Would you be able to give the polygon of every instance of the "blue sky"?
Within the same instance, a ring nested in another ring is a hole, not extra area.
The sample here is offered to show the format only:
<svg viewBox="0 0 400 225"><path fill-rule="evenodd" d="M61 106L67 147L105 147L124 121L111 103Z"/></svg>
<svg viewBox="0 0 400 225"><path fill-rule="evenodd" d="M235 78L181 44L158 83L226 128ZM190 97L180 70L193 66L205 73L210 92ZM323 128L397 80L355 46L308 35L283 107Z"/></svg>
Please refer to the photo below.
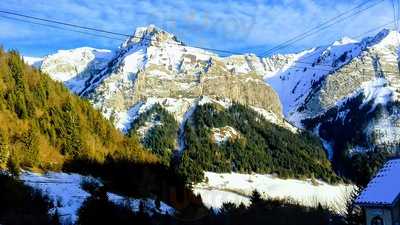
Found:
<svg viewBox="0 0 400 225"><path fill-rule="evenodd" d="M0 10L8 10L39 17L51 19L118 32L132 34L136 27L153 24L175 34L182 41L189 45L194 45L240 52L253 52L260 54L272 47L321 23L326 20L335 16L360 4L363 0L267 0L198 0L194 1L182 0L13 0L0 0ZM25 55L40 56L55 52L59 49L66 49L84 46L111 49L117 48L122 41L94 37L10 20L0 17L0 43L6 48L17 49ZM387 0L357 16L336 25L281 51L286 52L297 51L306 48L329 43L343 36L357 36L372 28L379 26L393 20L392 7L389 0Z"/></svg>

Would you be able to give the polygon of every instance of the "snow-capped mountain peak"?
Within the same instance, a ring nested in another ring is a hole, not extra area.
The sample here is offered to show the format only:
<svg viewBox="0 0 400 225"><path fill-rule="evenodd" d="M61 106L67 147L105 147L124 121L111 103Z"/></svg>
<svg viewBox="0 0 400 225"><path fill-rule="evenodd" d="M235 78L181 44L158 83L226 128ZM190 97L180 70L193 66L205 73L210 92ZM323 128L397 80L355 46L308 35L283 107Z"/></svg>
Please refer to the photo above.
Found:
<svg viewBox="0 0 400 225"><path fill-rule="evenodd" d="M291 122L320 134L330 143L332 143L333 149L343 149L343 145L348 146L354 146L349 152L355 149L373 149L377 148L398 149L400 133L400 117L397 113L400 94L399 57L400 35L397 31L385 29L374 36L365 38L358 42L344 38L328 46L311 49L309 52L297 54L281 69L269 74L265 79L278 93L282 102L284 113ZM350 137L342 137L341 141L350 139L350 143L338 143L337 139L328 136L329 128L333 124L337 127L343 125L343 129L354 128L361 139L368 140L363 142L351 142L354 135L349 131ZM354 121L361 122L356 125Z"/></svg>
<svg viewBox="0 0 400 225"><path fill-rule="evenodd" d="M85 71L90 72L90 76L84 76L76 86L68 86L68 82L64 81L70 89L82 96L88 98L105 116L114 118L116 126L126 132L129 128L131 123L140 113L142 107L149 105L152 100L159 103L166 109L174 108L171 112L179 122L196 106L196 102L204 96L211 98L238 102L264 110L266 115L272 115L267 118L275 118L272 122L285 126L289 126L282 117L281 106L278 97L269 85L265 84L262 77L266 69L266 62L254 55L221 57L214 53L194 47L186 46L173 35L153 25L137 28L134 34L130 37L117 49L111 55L101 68L93 70L88 66ZM87 66L91 65L89 61L81 60L83 54L71 54L60 61L45 63L55 56L52 55L46 58L41 69L46 70L53 78L60 80L58 76L64 70L59 66L66 65L75 68L82 63L86 62ZM80 70L76 70L75 76L79 78ZM60 72L49 68L54 68L61 68ZM170 107L170 103L174 103L175 107ZM99 57L91 57L95 60ZM70 57L75 59L66 59ZM70 50L74 52L78 50Z"/></svg>
<svg viewBox="0 0 400 225"><path fill-rule="evenodd" d="M97 49L89 47L83 47L69 50L60 50L56 53L45 57L41 62L40 67L42 71L47 73L55 80L62 82L75 93L80 93L85 88L85 84L88 79L93 76L107 66L107 64L114 54L112 51L103 49Z"/></svg>
<svg viewBox="0 0 400 225"><path fill-rule="evenodd" d="M349 37L344 37L338 40L333 43L333 46L342 45L350 44L355 43L358 41L356 40L355 40Z"/></svg>
<svg viewBox="0 0 400 225"><path fill-rule="evenodd" d="M134 34L125 41L121 46L121 48L128 48L133 45L137 45L138 44L144 46L158 46L162 43L164 44L183 45L183 43L178 40L175 35L172 34L167 32L160 28L154 25L150 25L146 27L139 27L135 30Z"/></svg>

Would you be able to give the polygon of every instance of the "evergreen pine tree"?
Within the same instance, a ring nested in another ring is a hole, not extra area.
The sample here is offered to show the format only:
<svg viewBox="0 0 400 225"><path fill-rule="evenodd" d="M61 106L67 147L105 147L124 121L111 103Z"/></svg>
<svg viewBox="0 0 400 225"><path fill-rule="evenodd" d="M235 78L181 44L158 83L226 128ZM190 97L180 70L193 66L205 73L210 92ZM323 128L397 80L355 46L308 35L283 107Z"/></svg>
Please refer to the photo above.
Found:
<svg viewBox="0 0 400 225"><path fill-rule="evenodd" d="M346 211L345 218L346 224L351 225L360 225L364 224L364 213L362 209L358 206L355 203L356 199L360 193L361 188L359 187L353 191L347 201L346 206Z"/></svg>
<svg viewBox="0 0 400 225"><path fill-rule="evenodd" d="M10 155L8 147L8 138L6 133L1 130L0 131L0 169L4 169L7 165L8 160Z"/></svg>
<svg viewBox="0 0 400 225"><path fill-rule="evenodd" d="M250 196L251 207L255 208L260 207L260 206L263 201L262 197L261 199L261 194L256 190L255 189L252 193L251 198Z"/></svg>

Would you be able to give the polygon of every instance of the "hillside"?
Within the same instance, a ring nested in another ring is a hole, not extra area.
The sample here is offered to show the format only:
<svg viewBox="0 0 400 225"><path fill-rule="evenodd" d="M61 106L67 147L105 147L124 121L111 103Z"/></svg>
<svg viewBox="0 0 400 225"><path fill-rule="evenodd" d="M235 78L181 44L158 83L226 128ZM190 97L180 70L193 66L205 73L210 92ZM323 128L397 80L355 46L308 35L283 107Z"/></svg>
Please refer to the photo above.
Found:
<svg viewBox="0 0 400 225"><path fill-rule="evenodd" d="M399 131L398 98L399 94L398 41L400 35L397 31L383 30L376 35L357 41L345 38L326 46L310 49L291 56L286 65L268 74L264 78L279 94L286 118L299 126L309 130L320 136L337 171L341 174L348 176L358 183L365 184L388 155L398 155L400 131Z"/></svg>
<svg viewBox="0 0 400 225"><path fill-rule="evenodd" d="M104 161L106 157L127 159L139 162L156 162L157 158L143 149L135 137L128 138L114 128L112 124L102 117L101 113L93 109L90 103L72 94L62 85L38 70L26 65L18 53L13 51L7 52L0 50L0 134L0 168L8 167L14 169L21 167L25 168L58 170L62 168L64 162L75 159L85 159L98 162Z"/></svg>
<svg viewBox="0 0 400 225"><path fill-rule="evenodd" d="M234 171L241 173L249 173L253 172L267 174L276 174L284 178L316 178L335 183L339 180L331 168L330 163L327 159L323 148L318 139L306 132L293 133L268 121L260 114L248 107L238 104L233 104L226 109L220 105L207 103L196 108L185 127L185 143L186 147L183 153L180 169L195 181L202 181L202 170L222 173Z"/></svg>

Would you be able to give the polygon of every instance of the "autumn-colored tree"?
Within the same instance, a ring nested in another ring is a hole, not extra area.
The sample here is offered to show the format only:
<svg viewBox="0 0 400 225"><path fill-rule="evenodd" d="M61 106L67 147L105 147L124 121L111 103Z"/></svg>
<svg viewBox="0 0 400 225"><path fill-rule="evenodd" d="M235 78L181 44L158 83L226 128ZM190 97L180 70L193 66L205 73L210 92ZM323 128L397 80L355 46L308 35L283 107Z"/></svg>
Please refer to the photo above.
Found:
<svg viewBox="0 0 400 225"><path fill-rule="evenodd" d="M157 162L159 158L142 148L139 142L132 142L133 137L126 137L119 131L115 129L111 122L102 117L100 112L94 109L89 102L69 92L61 83L51 80L49 76L25 64L18 52L14 51L5 52L0 48L0 168L10 165L14 168L22 167L55 168L61 168L65 160L84 159L102 162L107 157L123 158L138 162Z"/></svg>

